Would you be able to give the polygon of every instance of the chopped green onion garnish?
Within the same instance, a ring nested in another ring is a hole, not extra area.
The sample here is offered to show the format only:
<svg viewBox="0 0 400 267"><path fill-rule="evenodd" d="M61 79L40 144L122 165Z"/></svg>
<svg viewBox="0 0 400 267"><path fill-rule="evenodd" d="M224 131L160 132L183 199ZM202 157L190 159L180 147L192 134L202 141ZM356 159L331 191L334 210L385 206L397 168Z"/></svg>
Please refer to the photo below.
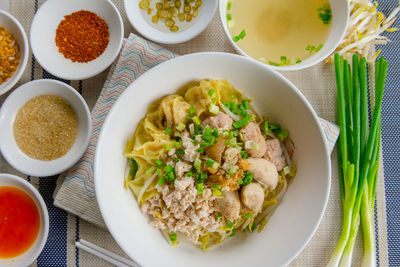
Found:
<svg viewBox="0 0 400 267"><path fill-rule="evenodd" d="M166 164L166 168L165 166L164 170L167 174L168 173L172 171L173 169L173 167L172 166L168 164L167 166Z"/></svg>
<svg viewBox="0 0 400 267"><path fill-rule="evenodd" d="M303 61L299 58L297 59L296 60L296 64L298 64L302 62Z"/></svg>
<svg viewBox="0 0 400 267"><path fill-rule="evenodd" d="M177 150L176 150L175 154L176 152L176 154L181 156L185 154L184 150L180 149L179 149Z"/></svg>
<svg viewBox="0 0 400 267"><path fill-rule="evenodd" d="M164 176L162 176L157 182L158 185L161 186L165 183L166 177Z"/></svg>
<svg viewBox="0 0 400 267"><path fill-rule="evenodd" d="M228 2L227 5L227 10L231 10L231 2Z"/></svg>
<svg viewBox="0 0 400 267"><path fill-rule="evenodd" d="M212 133L212 128L210 126L206 126L204 130L204 133L207 135L211 135Z"/></svg>
<svg viewBox="0 0 400 267"><path fill-rule="evenodd" d="M130 159L130 165L129 176L129 180L133 180L135 177L138 170L138 164L135 159L131 158Z"/></svg>
<svg viewBox="0 0 400 267"><path fill-rule="evenodd" d="M305 49L306 50L312 52L315 48L315 46L309 45L307 45Z"/></svg>
<svg viewBox="0 0 400 267"><path fill-rule="evenodd" d="M226 226L229 228L233 228L234 224L232 221L228 220L227 219Z"/></svg>
<svg viewBox="0 0 400 267"><path fill-rule="evenodd" d="M276 133L276 135L279 140L283 142L284 140L288 138L288 134L289 134L287 130L281 129L280 131Z"/></svg>
<svg viewBox="0 0 400 267"><path fill-rule="evenodd" d="M244 150L239 152L241 153L240 154L243 159L245 159L249 158L248 152Z"/></svg>
<svg viewBox="0 0 400 267"><path fill-rule="evenodd" d="M235 236L236 232L235 228L234 231L233 229L230 235L230 237L231 237Z"/></svg>
<svg viewBox="0 0 400 267"><path fill-rule="evenodd" d="M208 93L211 97L215 92L215 90L214 89L210 89L208 92ZM229 13L228 15L230 15Z"/></svg>
<svg viewBox="0 0 400 267"><path fill-rule="evenodd" d="M209 112L215 115L219 113L219 107L214 104L211 103L209 106Z"/></svg>
<svg viewBox="0 0 400 267"><path fill-rule="evenodd" d="M196 158L194 162L194 167L196 168L197 172L201 172L201 163L202 163L200 159L198 158Z"/></svg>
<svg viewBox="0 0 400 267"><path fill-rule="evenodd" d="M171 131L171 127L169 126L165 129L165 133L164 131L165 135L169 135Z"/></svg>
<svg viewBox="0 0 400 267"><path fill-rule="evenodd" d="M325 24L329 24L332 16L331 11L331 10L327 4L324 4L324 5L317 9L319 17L322 21Z"/></svg>
<svg viewBox="0 0 400 267"><path fill-rule="evenodd" d="M192 107L192 108L189 109L189 114L191 115L195 114L196 110L196 109Z"/></svg>
<svg viewBox="0 0 400 267"><path fill-rule="evenodd" d="M215 189L221 190L222 186L219 184L214 184L212 187Z"/></svg>
<svg viewBox="0 0 400 267"><path fill-rule="evenodd" d="M209 142L212 140L213 136L211 135L210 135L205 134L201 135L201 137L204 141Z"/></svg>
<svg viewBox="0 0 400 267"><path fill-rule="evenodd" d="M274 66L280 66L280 64L272 61L268 61L268 64Z"/></svg>
<svg viewBox="0 0 400 267"><path fill-rule="evenodd" d="M218 129L216 128L214 128L213 133L212 133L214 137L219 137Z"/></svg>
<svg viewBox="0 0 400 267"><path fill-rule="evenodd" d="M175 157L174 160L175 162L179 162L179 158Z"/></svg>
<svg viewBox="0 0 400 267"><path fill-rule="evenodd" d="M213 189L213 194L218 197L222 195L222 192L218 189Z"/></svg>
<svg viewBox="0 0 400 267"><path fill-rule="evenodd" d="M205 147L210 146L210 143L206 142L204 143L202 143L198 144L202 147Z"/></svg>
<svg viewBox="0 0 400 267"><path fill-rule="evenodd" d="M242 100L242 103L244 107L246 110L250 109L249 100L245 99L246 100Z"/></svg>
<svg viewBox="0 0 400 267"><path fill-rule="evenodd" d="M243 182L243 186L244 186L251 183L253 178L253 174L247 171L245 171L245 174L243 178L242 177Z"/></svg>
<svg viewBox="0 0 400 267"><path fill-rule="evenodd" d="M280 130L280 126L275 124L271 124L270 127L270 128L272 131L279 130Z"/></svg>
<svg viewBox="0 0 400 267"><path fill-rule="evenodd" d="M176 127L177 130L179 131L183 131L186 127L186 125L184 123L180 122Z"/></svg>
<svg viewBox="0 0 400 267"><path fill-rule="evenodd" d="M164 162L163 164L163 161L159 160L156 160L155 163L155 165L159 167L163 166Z"/></svg>
<svg viewBox="0 0 400 267"><path fill-rule="evenodd" d="M237 172L238 167L235 165L231 166L230 166L227 172L228 175L232 175L235 174L236 170Z"/></svg>
<svg viewBox="0 0 400 267"><path fill-rule="evenodd" d="M200 148L196 151L201 154L205 152L205 148L201 147L203 148Z"/></svg>
<svg viewBox="0 0 400 267"><path fill-rule="evenodd" d="M175 176L173 172L172 171L167 173L167 178L170 183L173 183L175 180Z"/></svg>
<svg viewBox="0 0 400 267"><path fill-rule="evenodd" d="M165 145L164 149L167 151L171 149L172 148L172 144L168 144L166 145Z"/></svg>
<svg viewBox="0 0 400 267"><path fill-rule="evenodd" d="M170 241L173 242L177 241L177 234L175 233L171 233L169 236Z"/></svg>
<svg viewBox="0 0 400 267"><path fill-rule="evenodd" d="M290 65L290 61L288 60L286 56L281 56L280 60L281 59L280 67L281 66Z"/></svg>
<svg viewBox="0 0 400 267"><path fill-rule="evenodd" d="M250 121L246 118L241 120L240 120L233 123L232 125L234 129L237 129L242 127L248 124L249 122Z"/></svg>
<svg viewBox="0 0 400 267"><path fill-rule="evenodd" d="M242 39L246 36L246 31L243 29L237 36L233 37L233 41L236 42Z"/></svg>
<svg viewBox="0 0 400 267"><path fill-rule="evenodd" d="M221 219L223 217L222 214L218 214L216 217L217 219Z"/></svg>
<svg viewBox="0 0 400 267"><path fill-rule="evenodd" d="M252 218L253 215L250 213L246 213L244 216L247 218Z"/></svg>
<svg viewBox="0 0 400 267"><path fill-rule="evenodd" d="M161 175L162 174L162 170L159 168L157 170L156 169L157 175Z"/></svg>
<svg viewBox="0 0 400 267"><path fill-rule="evenodd" d="M203 183L198 183L197 186L197 192L198 194L202 194L203 192Z"/></svg>
<svg viewBox="0 0 400 267"><path fill-rule="evenodd" d="M152 166L147 170L146 169L146 173L145 171L146 175L152 175L154 173L155 169L155 168L156 167Z"/></svg>
<svg viewBox="0 0 400 267"><path fill-rule="evenodd" d="M207 166L212 167L213 167L216 162L217 164L217 162L211 159L207 159L205 163L206 163Z"/></svg>
<svg viewBox="0 0 400 267"><path fill-rule="evenodd" d="M173 143L174 147L178 148L182 147L182 143L180 142L178 142L174 141Z"/></svg>
<svg viewBox="0 0 400 267"><path fill-rule="evenodd" d="M197 135L202 133L203 132L203 128L199 125L198 124L195 128L195 134Z"/></svg>
<svg viewBox="0 0 400 267"><path fill-rule="evenodd" d="M317 52L321 50L323 46L323 44L319 44L321 45L318 45L318 47L316 47L312 45L307 45L305 49L308 51L309 51L310 54L314 52Z"/></svg>
<svg viewBox="0 0 400 267"><path fill-rule="evenodd" d="M288 175L291 171L290 172L290 167L289 166L285 166L283 169L283 171L284 175Z"/></svg>
<svg viewBox="0 0 400 267"><path fill-rule="evenodd" d="M192 118L193 121L195 125L200 125L200 121L198 117L196 116Z"/></svg>

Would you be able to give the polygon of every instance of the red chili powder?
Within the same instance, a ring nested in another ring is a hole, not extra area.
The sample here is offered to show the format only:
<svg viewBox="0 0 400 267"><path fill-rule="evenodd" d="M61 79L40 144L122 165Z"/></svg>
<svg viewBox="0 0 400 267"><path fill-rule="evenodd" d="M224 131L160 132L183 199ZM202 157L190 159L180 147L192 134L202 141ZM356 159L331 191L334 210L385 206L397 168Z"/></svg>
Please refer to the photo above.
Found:
<svg viewBox="0 0 400 267"><path fill-rule="evenodd" d="M109 33L108 26L104 20L94 13L86 10L81 10L65 16L64 18L57 27L55 41L60 53L62 53L64 57L76 62L85 63L93 60L100 56L105 50L109 42Z"/></svg>

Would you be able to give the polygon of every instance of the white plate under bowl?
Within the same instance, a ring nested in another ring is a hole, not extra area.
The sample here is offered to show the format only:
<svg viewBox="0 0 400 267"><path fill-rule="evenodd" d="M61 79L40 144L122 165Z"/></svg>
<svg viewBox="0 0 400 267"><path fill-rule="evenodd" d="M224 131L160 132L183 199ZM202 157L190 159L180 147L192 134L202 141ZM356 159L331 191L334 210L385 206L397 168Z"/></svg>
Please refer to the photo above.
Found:
<svg viewBox="0 0 400 267"><path fill-rule="evenodd" d="M124 0L124 6L128 19L133 27L141 34L145 37L155 42L167 44L173 44L185 42L195 37L201 33L208 25L211 21L214 16L218 4L218 0L203 0L202 5L199 9L199 14L197 18L192 22L190 26L183 30L176 32L165 32L157 29L153 26L148 23L144 18L139 7L140 0Z"/></svg>
<svg viewBox="0 0 400 267"><path fill-rule="evenodd" d="M16 257L7 259L0 259L0 267L11 267L28 266L34 262L34 261L39 255L43 248L46 243L48 235L49 227L49 220L47 208L45 203L43 199L37 189L31 184L22 178L14 175L4 173L0 173L0 186L8 186L15 187L23 191L31 197L35 204L38 210L40 219L40 227L38 235L35 241L32 245L27 251L20 255Z"/></svg>
<svg viewBox="0 0 400 267"><path fill-rule="evenodd" d="M172 266L176 267L195 266L285 266L302 251L315 232L322 218L328 199L331 177L330 158L325 139L317 116L306 99L296 87L281 75L262 64L242 56L222 53L198 53L179 57L161 64L146 72L125 90L113 106L104 123L98 140L95 161L95 186L97 200L104 220L109 230L122 249L142 266ZM217 79L228 79L235 87L254 99L253 104L261 115L268 115L276 120L283 128L288 129L296 147L294 155L298 170L295 178L283 200L261 233L248 234L245 240L237 236L219 248L206 252L190 244L182 243L175 247L169 245L159 231L151 227L147 219L141 212L136 201L129 190L124 189L124 172L127 161L123 154L127 140L131 138L138 123L145 114L150 103L161 97L174 93L186 83L206 78Z"/></svg>
<svg viewBox="0 0 400 267"><path fill-rule="evenodd" d="M122 19L118 10L112 2L108 0L46 0L40 7L35 15L31 25L30 40L33 54L41 66L54 76L68 80L78 80L90 78L98 74L107 68L115 59L119 54L122 44L124 31ZM80 10L87 10L95 13L107 23L109 32L109 42L107 48L98 58L86 63L73 62L58 51L58 48L55 43L56 29L65 16Z"/></svg>
<svg viewBox="0 0 400 267"><path fill-rule="evenodd" d="M16 89L7 97L0 110L0 151L9 164L22 173L29 175L42 177L58 174L66 170L72 166L78 161L85 151L87 147L91 130L91 116L87 104L80 94L72 87L62 82L48 79L42 79L33 81L25 84ZM57 159L49 161L45 161L34 159L28 156L19 149L14 137L13 130L13 125L17 114L19 110L27 101L36 96L45 94L52 94L57 95L65 99L71 106L74 110L77 116L79 130L75 142L69 151L63 156Z"/></svg>
<svg viewBox="0 0 400 267"><path fill-rule="evenodd" d="M0 26L6 29L16 40L18 44L20 52L20 60L17 68L13 75L6 81L0 84L0 95L4 94L12 88L19 80L24 72L27 65L29 54L29 43L25 32L22 26L17 19L10 14L0 9Z"/></svg>

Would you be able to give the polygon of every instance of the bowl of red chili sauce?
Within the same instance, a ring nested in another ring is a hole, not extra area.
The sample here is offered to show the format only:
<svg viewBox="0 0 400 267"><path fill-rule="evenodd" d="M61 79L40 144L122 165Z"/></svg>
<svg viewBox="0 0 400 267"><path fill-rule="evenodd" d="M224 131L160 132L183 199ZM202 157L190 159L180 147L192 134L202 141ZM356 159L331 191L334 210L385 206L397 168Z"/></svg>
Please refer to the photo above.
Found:
<svg viewBox="0 0 400 267"><path fill-rule="evenodd" d="M108 0L48 0L41 5L33 19L30 34L30 41L33 53L36 59L45 70L57 77L69 80L79 80L89 78L94 76L105 70L115 59L118 55L122 45L124 31L122 19L118 10L112 2Z"/></svg>
<svg viewBox="0 0 400 267"><path fill-rule="evenodd" d="M35 187L24 179L10 174L0 173L0 244L0 266L29 266L38 257L46 242L49 228L49 221L47 209L44 201Z"/></svg>

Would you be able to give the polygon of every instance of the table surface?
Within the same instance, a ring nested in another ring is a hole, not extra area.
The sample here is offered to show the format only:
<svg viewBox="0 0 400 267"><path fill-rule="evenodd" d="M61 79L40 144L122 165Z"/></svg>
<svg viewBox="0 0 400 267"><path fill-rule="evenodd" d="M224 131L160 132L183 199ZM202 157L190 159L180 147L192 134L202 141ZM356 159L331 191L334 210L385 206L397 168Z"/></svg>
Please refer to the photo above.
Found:
<svg viewBox="0 0 400 267"><path fill-rule="evenodd" d="M400 266L400 195L398 191L400 187L400 157L399 153L400 143L400 78L400 59L399 55L400 49L400 35L391 33L388 37L393 41L383 47L376 47L382 50L381 55L390 61L382 111L382 142L385 192L386 198L386 217L387 223L388 261L391 266ZM31 177L26 177L30 182L38 187L48 207L50 219L50 228L48 241L43 251L34 265L41 266L79 266L81 262L89 262L94 266L108 266L105 262L77 249L73 245L74 241L80 238L90 237L91 241L95 243L99 240L108 244L106 248L115 251L119 251L118 247L110 235L106 231L97 228L84 221L53 206L53 193L57 186L57 176L42 179ZM99 94L106 76L107 71L91 79L87 80L84 84L96 90L84 90L83 81L68 82L80 92L88 102L90 107L94 106L94 101ZM38 63L32 58L31 73L25 73L25 81L41 78L54 78L44 70L41 74L36 74L34 70ZM398 0L378 0L380 10L386 15L398 5ZM42 1L34 0L23 0L26 9L32 8L35 12ZM12 10L13 0L0 0L0 9ZM5 162L0 162L0 172L14 172ZM125 36L130 32L135 32L131 25L125 24ZM14 15L20 20L24 20L24 11ZM113 1L117 3L122 15L125 16L122 7L121 1ZM75 261L67 260L67 254L75 254ZM203 51L207 49L202 46L194 43L191 45L199 45L194 50ZM393 26L400 28L400 19ZM173 46L179 53L180 45ZM228 52L233 52L231 47L224 50ZM1 96L0 105L4 100L6 96Z"/></svg>

